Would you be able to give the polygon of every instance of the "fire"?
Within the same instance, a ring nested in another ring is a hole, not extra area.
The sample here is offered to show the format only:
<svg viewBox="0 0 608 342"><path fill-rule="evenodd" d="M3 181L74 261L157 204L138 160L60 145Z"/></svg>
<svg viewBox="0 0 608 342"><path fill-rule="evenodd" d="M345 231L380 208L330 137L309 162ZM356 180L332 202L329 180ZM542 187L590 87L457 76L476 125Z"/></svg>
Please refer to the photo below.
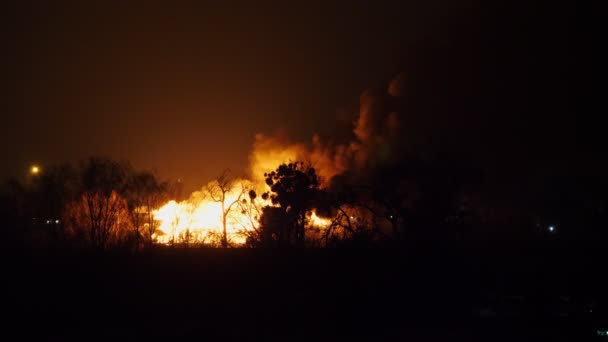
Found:
<svg viewBox="0 0 608 342"><path fill-rule="evenodd" d="M155 219L160 223L154 236L157 242L164 244L180 243L209 244L218 244L221 238L223 228L221 203L213 201L209 198L197 198L197 195L188 200L180 202L172 200L153 212ZM228 241L233 245L243 245L246 241L247 237L259 224L257 216L249 216L247 211L243 210L239 207L234 207L228 214L226 223ZM313 210L309 221L310 225L321 229L329 227L332 223L332 219L319 217ZM226 203L232 203L239 200L238 194L232 193L226 198ZM258 200L255 204L259 207L269 204Z"/></svg>
<svg viewBox="0 0 608 342"><path fill-rule="evenodd" d="M157 233L153 236L158 243L167 244L182 243L219 245L223 232L223 218L222 204L209 197L204 196L202 192L196 192L190 199L180 202L172 200L152 212L158 224ZM235 203L228 212L226 219L227 238L231 246L237 246L245 244L247 238L259 225L259 218L256 213L260 213L242 207L244 198L243 193L231 192L226 196L225 206ZM317 216L316 212L312 211L309 221L310 226L322 229L329 227L333 223L331 219ZM256 198L253 203L249 202L245 205L261 208L271 203Z"/></svg>
<svg viewBox="0 0 608 342"><path fill-rule="evenodd" d="M268 190L263 176L284 162L303 161L313 167L320 178L320 186L328 186L333 177L350 170L356 170L392 159L399 150L402 136L400 118L400 113L388 110L403 97L406 79L400 75L389 84L385 94L366 91L361 96L358 116L352 131L355 139L339 142L323 141L319 135L314 135L310 143L292 143L283 132L273 137L257 134L249 157L250 173L249 189L254 189L258 195ZM262 203L259 195L255 203L249 203L255 210L240 207L241 199L250 200L242 187L240 192L230 192L224 200L224 211L221 202L197 192L189 200L181 202L171 201L153 212L159 224L156 240L162 243L170 243L182 241L207 242L216 242L222 234L225 221L228 239L233 245L244 243L249 232L259 226L259 209L271 203ZM329 228L332 224L363 224L365 215L354 208L349 216L329 218L321 218L312 210L309 220L309 225L320 230ZM224 221L225 206L235 204Z"/></svg>
<svg viewBox="0 0 608 342"><path fill-rule="evenodd" d="M310 218L310 224L316 227L322 228L326 228L331 225L332 221L332 220L328 218L324 218L317 216L316 212L314 211L313 211Z"/></svg>
<svg viewBox="0 0 608 342"><path fill-rule="evenodd" d="M259 226L259 216L261 208L272 203L262 200L260 195L252 202L246 193L250 190L255 190L258 195L268 190L264 177L264 173L273 171L280 164L298 160L310 160L322 176L322 181L327 180L337 172L332 162L325 161L331 157L329 153L317 153L318 148L309 151L303 144L290 144L277 138L267 137L259 133L255 139L253 150L250 156L250 168L251 180L240 179L235 181L231 189L224 200L224 210L230 206L226 219L227 238L231 245L241 245L245 243L248 235ZM158 224L157 233L153 236L158 243L168 244L184 242L199 244L218 244L223 234L223 216L222 203L213 198L208 191L203 190L193 193L190 199L180 202L172 200L152 212ZM331 219L318 217L313 210L310 217L309 224L317 228L326 228L332 223ZM313 146L319 146L318 138L313 141ZM248 205L248 209L241 206ZM241 203L245 200L246 204Z"/></svg>
<svg viewBox="0 0 608 342"><path fill-rule="evenodd" d="M220 240L223 230L223 218L222 203L214 200L202 192L196 192L187 200L180 202L172 200L153 212L155 219L159 223L155 237L157 242L167 244L183 242L190 243L216 243ZM257 217L249 217L240 207L239 199L244 195L235 191L228 192L224 202L225 206L233 204L226 217L226 228L228 240L231 244L241 245L245 243L248 231L252 231L257 223Z"/></svg>

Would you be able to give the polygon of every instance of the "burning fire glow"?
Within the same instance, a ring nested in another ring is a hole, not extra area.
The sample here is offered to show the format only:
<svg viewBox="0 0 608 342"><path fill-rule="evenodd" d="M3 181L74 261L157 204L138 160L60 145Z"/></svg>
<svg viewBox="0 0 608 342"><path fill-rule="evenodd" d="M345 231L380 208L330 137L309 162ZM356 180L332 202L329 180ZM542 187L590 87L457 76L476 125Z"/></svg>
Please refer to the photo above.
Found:
<svg viewBox="0 0 608 342"><path fill-rule="evenodd" d="M251 180L235 180L224 201L225 208L229 208L226 220L226 229L228 241L232 245L241 245L245 243L248 235L259 226L259 216L263 207L270 204L259 196L252 203L247 193L251 189L255 190L258 195L268 190L263 177L264 173L272 171L281 164L300 159L309 155L302 145L283 143L274 138L269 138L259 134L256 139L250 159ZM213 199L208 190L203 189L192 194L189 199L179 202L172 200L152 212L158 225L154 238L157 242L165 244L180 243L219 244L223 233L223 218L222 203ZM331 220L319 217L313 212L310 217L309 224L319 228L329 227Z"/></svg>
<svg viewBox="0 0 608 342"><path fill-rule="evenodd" d="M388 90L384 94L371 91L364 92L360 98L359 112L353 130L354 138L348 142L337 143L325 142L315 134L310 144L292 143L282 133L272 138L261 134L256 135L252 151L249 158L250 166L250 181L240 181L248 185L247 190L254 189L258 195L268 190L263 174L275 170L280 164L295 161L303 161L311 164L321 178L321 184L326 186L331 178L353 168L364 169L368 163L377 164L391 159L394 152L399 150L400 137L404 136L400 129L400 113L389 110L396 101L402 101L407 80L404 75L399 75L389 83ZM156 240L162 243L188 242L203 243L217 243L222 235L225 222L228 239L232 245L245 243L249 232L259 227L259 216L261 208L270 204L261 200L260 196L251 204L244 187L235 186L227 195L223 202L225 207L232 205L224 221L222 204L204 191L195 192L190 199L180 202L170 201L153 212L158 224ZM330 219L318 217L313 210L309 218L309 225L316 228L328 228L333 223L340 223L341 218L336 217L336 222ZM362 214L354 210L350 220L354 220ZM243 199L250 202L242 203Z"/></svg>
<svg viewBox="0 0 608 342"><path fill-rule="evenodd" d="M212 243L220 241L223 230L223 218L222 203L214 201L211 197L203 192L196 192L187 200L179 202L172 200L153 212L155 218L158 222L157 232L155 236L157 242L166 244L183 242L194 243ZM245 197L234 191L227 193L224 203L226 207L232 204L226 218L226 227L228 242L239 245L245 243L248 231L252 231L257 224L257 217L247 215L240 206L240 199ZM239 192L242 188L234 186Z"/></svg>
<svg viewBox="0 0 608 342"><path fill-rule="evenodd" d="M321 228L325 228L331 225L332 221L332 220L328 218L324 218L317 216L316 212L313 211L312 213L309 221L311 225L317 227Z"/></svg>
<svg viewBox="0 0 608 342"><path fill-rule="evenodd" d="M223 230L222 216L222 207L220 202L216 202L208 197L192 196L192 198L178 203L173 199L152 213L158 222L157 232L154 236L157 242L164 244L183 243L205 244L207 243L218 244L221 239ZM231 245L243 245L246 241L247 237L259 224L259 217L250 211L244 210L239 206L240 196L236 193L231 193L226 197L225 206L235 203L227 215L226 224L227 238ZM331 219L319 217L313 210L309 219L309 225L319 228L326 228L332 223ZM256 200L254 204L259 208L266 204Z"/></svg>

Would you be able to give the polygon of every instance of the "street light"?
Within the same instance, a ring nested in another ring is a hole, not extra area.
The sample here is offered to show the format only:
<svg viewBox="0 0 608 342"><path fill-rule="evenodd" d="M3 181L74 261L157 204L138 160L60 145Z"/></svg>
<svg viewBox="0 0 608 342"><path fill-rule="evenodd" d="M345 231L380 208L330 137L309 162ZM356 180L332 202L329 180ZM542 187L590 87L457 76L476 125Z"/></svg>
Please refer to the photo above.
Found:
<svg viewBox="0 0 608 342"><path fill-rule="evenodd" d="M35 175L37 175L41 172L41 168L40 167L36 165L32 165L30 169L30 174Z"/></svg>

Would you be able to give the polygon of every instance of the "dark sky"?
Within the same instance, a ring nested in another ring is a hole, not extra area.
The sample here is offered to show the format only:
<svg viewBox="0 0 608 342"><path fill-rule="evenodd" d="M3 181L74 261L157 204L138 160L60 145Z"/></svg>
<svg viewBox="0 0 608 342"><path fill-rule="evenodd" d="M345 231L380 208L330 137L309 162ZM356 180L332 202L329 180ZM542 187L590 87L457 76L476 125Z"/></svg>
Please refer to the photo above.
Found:
<svg viewBox="0 0 608 342"><path fill-rule="evenodd" d="M10 83L0 148L4 161L0 178L22 175L30 163L52 164L97 155L129 160L136 168L157 170L162 178L184 178L188 187L197 187L226 167L239 172L245 168L255 132L271 133L284 128L295 140L308 140L313 133L329 135L336 129L334 117L341 111L356 113L360 93L368 87L382 87L402 70L411 78L412 93L429 105L411 116L412 130L434 131L437 127L450 126L450 141L461 141L463 146L491 163L517 156L518 160L562 160L564 155L574 154L575 134L569 95L571 29L574 7L568 3L445 1L424 1L389 1L223 2L110 2L20 2L7 7L8 39L8 77Z"/></svg>

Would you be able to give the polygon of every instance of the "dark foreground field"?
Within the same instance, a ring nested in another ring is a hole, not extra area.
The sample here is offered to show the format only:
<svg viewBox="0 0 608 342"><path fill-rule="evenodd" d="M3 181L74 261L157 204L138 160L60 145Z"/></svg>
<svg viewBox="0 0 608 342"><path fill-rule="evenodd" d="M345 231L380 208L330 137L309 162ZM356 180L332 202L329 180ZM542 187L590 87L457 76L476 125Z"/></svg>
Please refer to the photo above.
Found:
<svg viewBox="0 0 608 342"><path fill-rule="evenodd" d="M15 333L15 340L39 339L44 340L143 340L155 338L213 340L312 340L503 341L573 341L596 340L597 329L606 329L604 318L606 285L601 275L606 269L601 261L601 248L522 247L448 248L449 244L428 246L418 245L408 248L377 250L320 250L286 251L272 250L166 249L135 255L94 255L78 253L16 252L4 259L6 292L4 330L5 336Z"/></svg>

